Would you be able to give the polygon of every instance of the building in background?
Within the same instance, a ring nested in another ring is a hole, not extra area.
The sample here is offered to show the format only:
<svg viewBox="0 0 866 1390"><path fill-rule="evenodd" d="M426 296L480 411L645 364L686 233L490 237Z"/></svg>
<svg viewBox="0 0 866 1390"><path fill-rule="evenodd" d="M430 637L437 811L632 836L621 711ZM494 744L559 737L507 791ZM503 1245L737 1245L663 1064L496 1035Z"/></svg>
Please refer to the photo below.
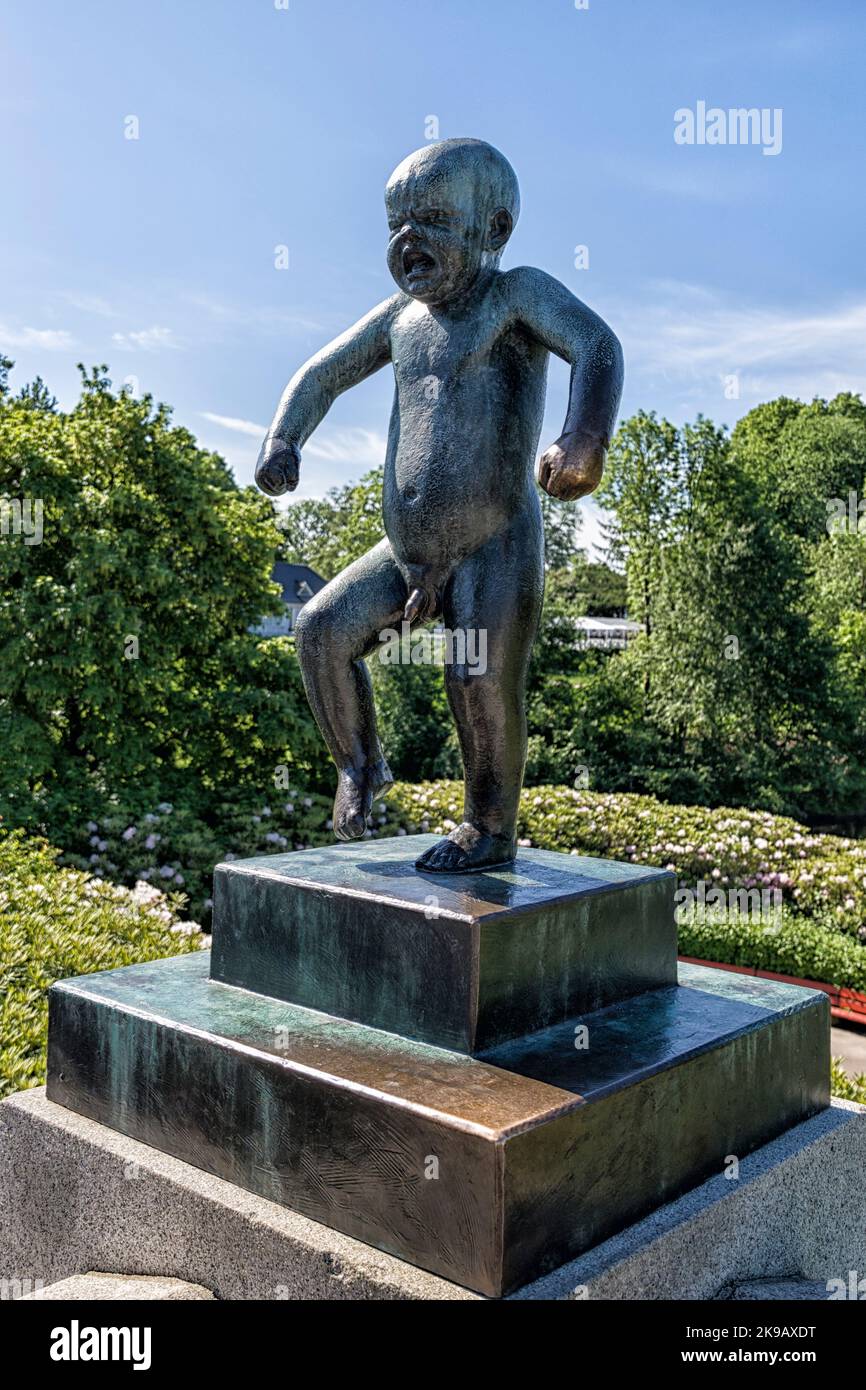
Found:
<svg viewBox="0 0 866 1390"><path fill-rule="evenodd" d="M261 635L267 637L292 634L299 614L305 603L323 588L327 581L308 566L279 561L274 564L272 579L281 586L285 614L278 616L267 616L254 630Z"/></svg>
<svg viewBox="0 0 866 1390"><path fill-rule="evenodd" d="M585 616L575 619L578 647L582 649L593 648L608 650L623 650L643 629L642 625L622 617Z"/></svg>

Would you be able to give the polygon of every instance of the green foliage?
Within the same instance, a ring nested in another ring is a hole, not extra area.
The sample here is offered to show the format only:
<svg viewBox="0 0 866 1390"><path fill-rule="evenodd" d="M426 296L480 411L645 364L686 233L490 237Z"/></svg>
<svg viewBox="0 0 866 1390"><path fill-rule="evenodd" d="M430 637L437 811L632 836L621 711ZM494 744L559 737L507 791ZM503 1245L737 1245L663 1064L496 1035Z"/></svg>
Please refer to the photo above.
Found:
<svg viewBox="0 0 866 1390"><path fill-rule="evenodd" d="M425 664L413 665L406 664L384 665L373 659L370 664L373 676L380 734L392 772L396 778L411 780L461 776L461 763L455 727L449 709L441 666Z"/></svg>
<svg viewBox="0 0 866 1390"><path fill-rule="evenodd" d="M602 562L588 562L581 575L583 592L585 596L584 612L589 616L608 617L619 617L627 610L627 583L625 575Z"/></svg>
<svg viewBox="0 0 866 1390"><path fill-rule="evenodd" d="M585 564L585 557L580 548L580 533L582 525L582 516L578 503L558 500L539 490L539 496L545 535L545 565L548 572L569 570L577 564L581 569Z"/></svg>
<svg viewBox="0 0 866 1390"><path fill-rule="evenodd" d="M324 499L310 499L292 504L276 518L281 535L281 557L288 562L307 564L329 580L383 539L382 498L383 468L379 467L365 474L359 482L331 489Z"/></svg>
<svg viewBox="0 0 866 1390"><path fill-rule="evenodd" d="M862 810L866 781L861 753L866 721L866 570L860 536L826 536L832 500L861 495L866 467L866 406L852 395L806 405L784 399L756 408L739 422L730 440L706 419L680 429L643 412L624 423L611 447L609 470L598 499L612 510L611 555L626 566L630 614L646 624L646 633L626 653L612 657L621 710L630 710L634 719L623 729L619 753L584 720L579 739L595 785L646 790L668 798L754 805L803 817ZM551 768L564 781L568 766Z"/></svg>
<svg viewBox="0 0 866 1390"><path fill-rule="evenodd" d="M817 918L825 928L850 935L857 943L866 938L866 842L813 833L793 820L761 811L666 804L647 796L593 792L560 786L525 788L521 800L518 826L521 842L552 850L581 853L674 870L681 885L693 889L700 883L727 889L778 891L783 904L802 915ZM441 782L395 787L386 800L399 825L410 832L424 823L436 832L457 816L462 792L458 783Z"/></svg>
<svg viewBox="0 0 866 1390"><path fill-rule="evenodd" d="M191 951L204 944L197 925L180 920L177 900L144 885L134 893L72 869L57 867L55 852L42 842L0 831L0 1097L44 1081L48 986L59 979Z"/></svg>
<svg viewBox="0 0 866 1390"><path fill-rule="evenodd" d="M841 1059L834 1057L831 1061L831 1088L833 1096L840 1099L866 1105L866 1074L859 1074L851 1077L845 1070Z"/></svg>
<svg viewBox="0 0 866 1390"><path fill-rule="evenodd" d="M0 768L0 808L11 822L45 828L62 844L78 819L95 816L110 795L145 805L165 798L204 810L215 797L269 784L275 764L287 764L314 778L321 776L322 758L290 641L257 639L249 630L264 614L279 611L279 594L270 577L278 537L271 504L252 488L238 489L220 457L199 449L188 431L171 426L168 409L111 389L103 368L84 376L81 400L70 414L60 413L38 383L17 398L0 398L0 495L41 501L44 519L41 545L8 536L0 545L0 727L5 755Z"/></svg>
<svg viewBox="0 0 866 1390"><path fill-rule="evenodd" d="M808 404L784 398L756 407L738 422L731 437L731 453L734 466L754 484L761 507L774 516L785 530L804 542L817 543L826 533L832 499L846 500L852 490L862 497L866 472L866 406L858 396L842 392L829 402L817 399Z"/></svg>
<svg viewBox="0 0 866 1390"><path fill-rule="evenodd" d="M859 940L840 934L833 923L825 925L821 918L811 920L784 908L778 914L771 913L767 918L731 913L721 917L695 911L683 914L679 920L678 943L681 954L719 963L743 966L841 986L866 993L866 948Z"/></svg>
<svg viewBox="0 0 866 1390"><path fill-rule="evenodd" d="M600 506L610 509L614 518L609 537L611 559L619 566L626 566L629 614L633 620L645 624L648 634L652 632L664 545L673 533L675 513L682 486L684 461L682 443L675 428L667 421L659 421L655 413L641 411L622 424L611 445L604 479L595 497Z"/></svg>
<svg viewBox="0 0 866 1390"><path fill-rule="evenodd" d="M130 887L141 882L184 894L197 921L209 922L214 865L223 860L293 850L330 842L330 798L292 788L279 791L273 785L265 797L246 795L209 803L207 819L191 807L163 802L143 807L140 800L135 807L115 796L108 798L97 818L68 826L63 862Z"/></svg>

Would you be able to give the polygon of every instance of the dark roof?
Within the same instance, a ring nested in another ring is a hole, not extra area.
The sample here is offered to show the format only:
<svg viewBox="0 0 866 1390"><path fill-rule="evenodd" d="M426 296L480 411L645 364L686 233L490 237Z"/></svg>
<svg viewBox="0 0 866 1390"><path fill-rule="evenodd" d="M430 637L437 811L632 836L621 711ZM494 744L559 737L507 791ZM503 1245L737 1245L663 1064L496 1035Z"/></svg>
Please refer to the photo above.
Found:
<svg viewBox="0 0 866 1390"><path fill-rule="evenodd" d="M279 561L275 563L272 578L282 586L282 599L286 604L302 603L320 591L328 582L308 566Z"/></svg>

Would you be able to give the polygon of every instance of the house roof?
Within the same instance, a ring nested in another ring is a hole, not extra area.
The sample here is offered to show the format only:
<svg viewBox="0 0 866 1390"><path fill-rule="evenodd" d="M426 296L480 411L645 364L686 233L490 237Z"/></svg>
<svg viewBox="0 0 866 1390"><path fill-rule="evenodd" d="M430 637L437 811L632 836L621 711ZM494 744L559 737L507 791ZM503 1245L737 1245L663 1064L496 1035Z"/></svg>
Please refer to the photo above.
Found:
<svg viewBox="0 0 866 1390"><path fill-rule="evenodd" d="M272 578L282 586L282 599L287 604L303 603L320 591L327 582L309 566L278 561L274 566Z"/></svg>

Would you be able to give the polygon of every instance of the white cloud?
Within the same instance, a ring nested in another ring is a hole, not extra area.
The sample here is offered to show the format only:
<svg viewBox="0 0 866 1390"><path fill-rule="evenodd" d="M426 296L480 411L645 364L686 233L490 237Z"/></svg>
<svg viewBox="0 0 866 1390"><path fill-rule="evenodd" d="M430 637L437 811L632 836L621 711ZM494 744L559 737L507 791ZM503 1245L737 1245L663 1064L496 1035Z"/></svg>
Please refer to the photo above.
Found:
<svg viewBox="0 0 866 1390"><path fill-rule="evenodd" d="M383 462L387 443L385 437L377 431L355 427L333 427L325 426L317 432L305 446L304 452L315 458L335 464L356 464L359 469L366 470Z"/></svg>
<svg viewBox="0 0 866 1390"><path fill-rule="evenodd" d="M224 416L210 412L200 412L202 418L228 431L253 436L262 439L267 431L266 427L241 418Z"/></svg>
<svg viewBox="0 0 866 1390"><path fill-rule="evenodd" d="M268 306L239 305L224 301L206 293L188 293L184 297L188 303L208 314L215 321L236 327L260 329L272 332L283 332L294 329L321 332L328 332L319 320L292 312Z"/></svg>
<svg viewBox="0 0 866 1390"><path fill-rule="evenodd" d="M155 351L165 348L176 349L179 345L174 339L172 329L155 325L147 329L125 333L116 332L112 336L112 340L116 347L124 351Z"/></svg>
<svg viewBox="0 0 866 1390"><path fill-rule="evenodd" d="M714 399L722 395L722 381L735 375L741 395L753 400L785 394L809 398L842 390L866 391L866 300L843 302L818 312L807 309L780 309L752 304L738 304L704 287L663 281L652 286L652 297L639 308L627 307L612 318L623 341L628 368L652 379L662 377L689 397L711 385Z"/></svg>
<svg viewBox="0 0 866 1390"><path fill-rule="evenodd" d="M73 337L67 330L23 328L19 330L11 329L0 323L0 353L4 349L40 349L46 351L61 351L70 349L76 344Z"/></svg>
<svg viewBox="0 0 866 1390"><path fill-rule="evenodd" d="M116 312L108 301L100 296L70 292L63 292L60 297L73 307L84 313L96 315L102 317L117 317Z"/></svg>
<svg viewBox="0 0 866 1390"><path fill-rule="evenodd" d="M383 462L387 442L385 437L377 431L356 427L338 427L323 424L303 447L303 456L338 465L354 465L360 473ZM267 426L237 417L224 416L210 412L201 412L202 418L230 432L243 434L262 440L267 432Z"/></svg>

